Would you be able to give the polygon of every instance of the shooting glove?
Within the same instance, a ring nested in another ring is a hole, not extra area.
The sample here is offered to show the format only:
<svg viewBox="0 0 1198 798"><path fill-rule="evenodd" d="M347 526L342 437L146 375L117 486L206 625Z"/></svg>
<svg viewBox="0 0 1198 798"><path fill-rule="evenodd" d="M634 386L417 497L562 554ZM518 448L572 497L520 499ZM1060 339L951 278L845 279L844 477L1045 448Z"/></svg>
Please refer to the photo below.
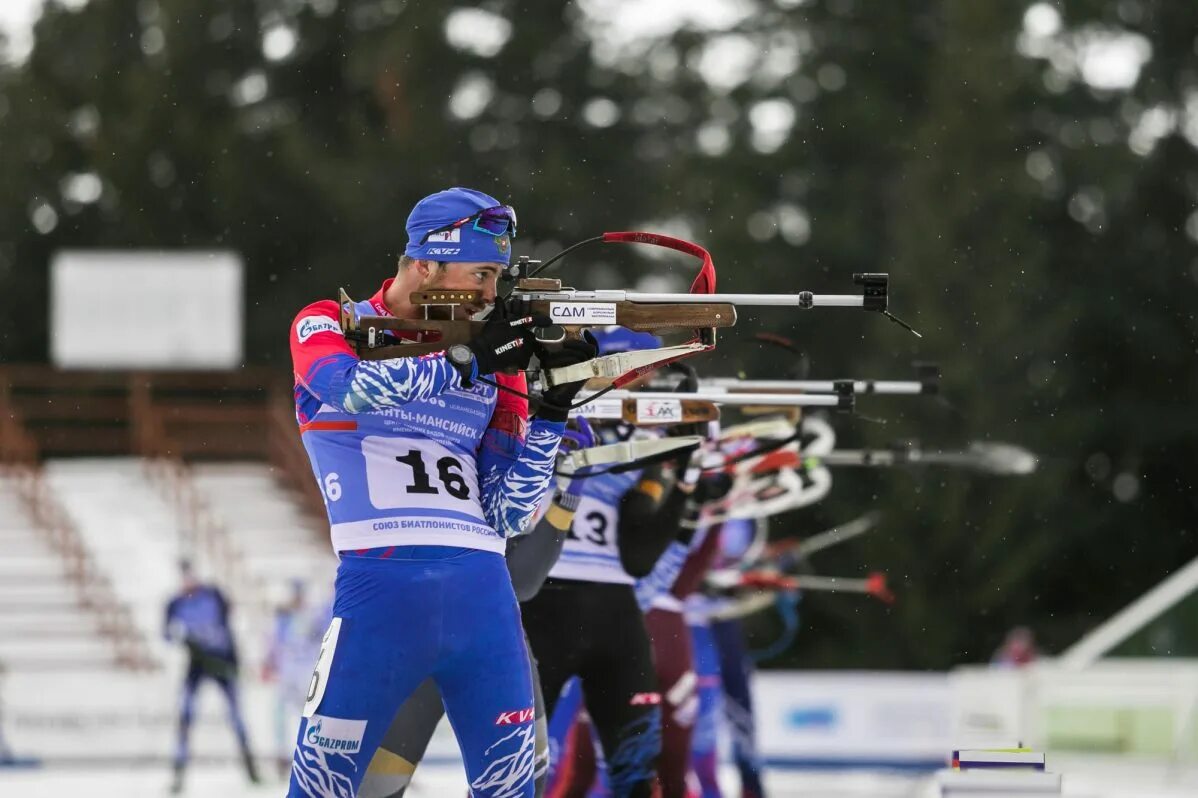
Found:
<svg viewBox="0 0 1198 798"><path fill-rule="evenodd" d="M533 328L551 326L548 317L538 316L512 317L502 302L497 302L480 333L466 345L474 356L472 373L462 373L463 380L468 381L474 376L492 374L496 372L510 369L519 370L526 369L537 346ZM455 363L461 373L469 369L471 365L462 366Z"/></svg>
<svg viewBox="0 0 1198 798"><path fill-rule="evenodd" d="M700 478L696 484L691 500L700 505L725 498L731 490L733 483L731 475L718 472Z"/></svg>
<svg viewBox="0 0 1198 798"><path fill-rule="evenodd" d="M546 370L573 365L591 360L598 356L598 347L594 336L588 331L584 331L582 340L567 340L559 350L549 350L540 345L537 353L542 367ZM582 380L555 386L544 392L536 416L547 420L563 422L567 420L569 407L586 381Z"/></svg>

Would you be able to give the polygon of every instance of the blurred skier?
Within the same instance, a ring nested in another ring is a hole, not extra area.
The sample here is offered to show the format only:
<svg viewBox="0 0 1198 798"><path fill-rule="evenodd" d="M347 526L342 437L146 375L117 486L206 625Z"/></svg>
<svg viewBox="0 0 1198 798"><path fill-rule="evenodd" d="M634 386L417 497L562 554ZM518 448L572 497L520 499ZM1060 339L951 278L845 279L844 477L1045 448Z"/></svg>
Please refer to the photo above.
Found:
<svg viewBox="0 0 1198 798"><path fill-rule="evenodd" d="M166 605L164 635L166 639L180 642L188 649L189 661L182 689L177 744L174 759L173 793L182 792L184 772L189 759L189 735L194 713L195 694L202 680L210 680L220 687L228 704L231 722L238 741L242 758L249 780L255 784L259 781L250 747L237 693L238 660L236 648L229 622L230 604L216 587L203 584L197 579L190 563L184 560L180 565L183 590Z"/></svg>
<svg viewBox="0 0 1198 798"><path fill-rule="evenodd" d="M1026 626L1016 626L1009 631L1000 647L995 652L991 659L991 664L996 667L1016 668L1027 665L1035 661L1039 655L1032 630Z"/></svg>
<svg viewBox="0 0 1198 798"><path fill-rule="evenodd" d="M311 679L312 665L318 654L322 637L332 617L331 602L313 606L308 600L305 583L298 578L291 582L291 594L287 602L277 609L263 669L264 681L275 682L275 714L276 758L280 772L284 777L289 773L294 744L293 726L295 717L301 713Z"/></svg>

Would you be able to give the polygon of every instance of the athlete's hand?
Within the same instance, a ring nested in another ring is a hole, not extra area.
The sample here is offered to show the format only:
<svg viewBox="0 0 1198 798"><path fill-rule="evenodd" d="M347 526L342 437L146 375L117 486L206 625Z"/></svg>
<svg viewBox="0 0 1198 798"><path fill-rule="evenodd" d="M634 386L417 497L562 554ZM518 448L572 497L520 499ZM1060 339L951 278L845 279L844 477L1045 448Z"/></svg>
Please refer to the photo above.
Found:
<svg viewBox="0 0 1198 798"><path fill-rule="evenodd" d="M503 302L497 302L479 334L467 344L474 356L474 375L486 375L509 369L522 370L527 368L532 357L536 352L537 344L533 328L551 326L549 318L539 315L516 317L510 316ZM463 374L464 379L469 379L472 374Z"/></svg>
<svg viewBox="0 0 1198 798"><path fill-rule="evenodd" d="M562 437L562 447L574 450L586 449L598 445L597 434L586 419L580 416L570 420Z"/></svg>
<svg viewBox="0 0 1198 798"><path fill-rule="evenodd" d="M586 479L576 479L575 477L586 473L588 469L584 466L576 470L564 468L563 463L569 453L598 445L599 439L597 434L584 417L580 416L568 419L558 454L559 458L556 470L559 494L567 494L574 497L575 503L585 484Z"/></svg>
<svg viewBox="0 0 1198 798"><path fill-rule="evenodd" d="M542 367L545 371L573 365L591 360L598 356L598 345L593 335L588 331L584 331L582 340L567 340L559 350L549 350L539 343L537 353ZM568 417L569 407L586 381L581 380L555 386L545 391L535 415L546 420L565 422Z"/></svg>
<svg viewBox="0 0 1198 798"><path fill-rule="evenodd" d="M705 504L723 499L730 493L733 483L732 476L721 472L702 476L697 482L691 499L698 504Z"/></svg>

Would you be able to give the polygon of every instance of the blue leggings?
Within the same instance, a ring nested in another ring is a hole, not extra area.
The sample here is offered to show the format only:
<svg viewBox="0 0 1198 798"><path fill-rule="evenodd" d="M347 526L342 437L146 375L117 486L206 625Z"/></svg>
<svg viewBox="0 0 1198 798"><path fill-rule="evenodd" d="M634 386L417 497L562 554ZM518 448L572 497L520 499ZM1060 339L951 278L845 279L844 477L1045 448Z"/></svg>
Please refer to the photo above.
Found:
<svg viewBox="0 0 1198 798"><path fill-rule="evenodd" d="M327 636L324 649L332 648L331 663L326 652L315 674L307 715L300 724L288 795L292 798L353 798L371 760L400 704L429 676L436 682L462 753L472 796L533 797L535 723L529 661L522 635L519 610L502 554L440 546L397 546L387 559L343 554L336 578L333 630L337 630L335 645Z"/></svg>
<svg viewBox="0 0 1198 798"><path fill-rule="evenodd" d="M207 670L193 659L185 678L181 700L178 733L174 761L175 769L182 769L190 759L189 737L194 715L195 694L201 682L207 679L217 684L225 696L233 729L244 758L250 756L246 729L242 715L235 682L235 667L230 662L227 667L218 672Z"/></svg>
<svg viewBox="0 0 1198 798"><path fill-rule="evenodd" d="M698 780L702 798L720 798L721 793L718 781L718 741L723 688L720 671L719 653L709 625L705 623L691 623L690 628L693 644L695 673L698 679L699 712L695 724L691 750L692 768Z"/></svg>
<svg viewBox="0 0 1198 798"><path fill-rule="evenodd" d="M757 746L754 711L751 690L751 679L754 668L748 652L740 620L712 621L710 628L718 653L723 687L724 713L732 740L732 751L741 780L743 798L760 798L764 796L762 759Z"/></svg>

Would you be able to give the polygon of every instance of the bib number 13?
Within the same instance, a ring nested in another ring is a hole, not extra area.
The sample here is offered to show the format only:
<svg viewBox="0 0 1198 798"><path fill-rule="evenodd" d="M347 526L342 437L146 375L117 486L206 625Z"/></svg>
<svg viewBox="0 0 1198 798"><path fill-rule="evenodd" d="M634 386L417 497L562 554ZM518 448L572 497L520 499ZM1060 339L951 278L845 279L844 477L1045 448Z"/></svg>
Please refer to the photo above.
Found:
<svg viewBox="0 0 1198 798"><path fill-rule="evenodd" d="M608 526L608 518L602 513L594 511L586 514L583 518L590 528L586 530L585 541L600 546L606 546L608 542L607 532ZM577 515L567 534L567 540L585 540L575 532L578 517Z"/></svg>
<svg viewBox="0 0 1198 798"><path fill-rule="evenodd" d="M424 452L414 449L401 456L394 456L396 461L409 467L412 472L412 483L405 488L407 494L439 494L443 491L454 498L461 500L470 499L470 488L463 476L461 462L452 456L443 456L436 461L435 466L441 487L433 485L424 458Z"/></svg>

